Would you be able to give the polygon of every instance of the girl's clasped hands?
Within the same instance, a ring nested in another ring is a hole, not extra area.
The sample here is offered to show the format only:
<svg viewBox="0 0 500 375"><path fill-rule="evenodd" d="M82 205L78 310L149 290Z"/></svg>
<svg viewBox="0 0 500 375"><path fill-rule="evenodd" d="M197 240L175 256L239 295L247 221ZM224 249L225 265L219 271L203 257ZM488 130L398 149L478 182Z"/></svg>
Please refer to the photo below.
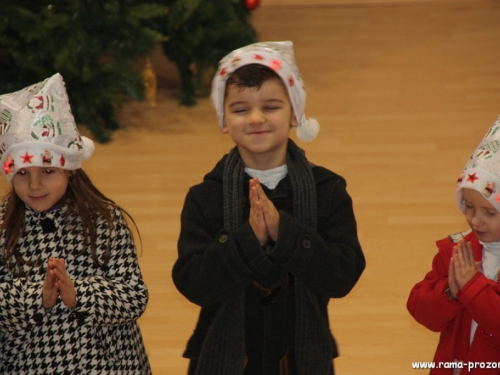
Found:
<svg viewBox="0 0 500 375"><path fill-rule="evenodd" d="M46 278L43 287L43 307L47 309L54 307L59 296L64 304L69 308L74 308L76 305L76 293L74 285L67 271L64 259L60 258L50 258L48 262Z"/></svg>
<svg viewBox="0 0 500 375"><path fill-rule="evenodd" d="M456 298L459 291L467 282L471 280L478 271L482 273L482 262L475 262L474 256L471 244L468 242L460 241L454 248L450 263L448 275L448 283L452 296Z"/></svg>

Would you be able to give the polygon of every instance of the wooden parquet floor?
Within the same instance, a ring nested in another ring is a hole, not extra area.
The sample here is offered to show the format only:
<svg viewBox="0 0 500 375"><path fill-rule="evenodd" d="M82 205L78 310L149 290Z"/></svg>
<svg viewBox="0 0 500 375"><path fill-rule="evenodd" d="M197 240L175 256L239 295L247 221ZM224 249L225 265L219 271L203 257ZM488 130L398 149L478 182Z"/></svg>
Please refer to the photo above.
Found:
<svg viewBox="0 0 500 375"><path fill-rule="evenodd" d="M436 251L435 240L466 228L466 223L454 204L454 184L464 164L483 135L500 113L500 3L496 1L437 1L421 3L327 6L261 6L253 14L252 19L261 40L293 40L308 94L306 116L317 118L322 127L319 137L311 143L301 143L311 161L336 171L347 179L349 192L353 198L361 242L367 259L367 268L353 292L345 298L331 301L329 308L332 328L342 354L336 361L337 373L343 375L397 375L423 373L412 369L412 361L431 361L439 337L413 321L405 306L410 289L430 269L432 257ZM187 361L181 357L185 344L193 329L199 310L177 292L171 280L171 269L176 257L180 213L187 189L199 181L232 146L230 138L219 132L214 111L208 97L201 97L193 108L179 107L175 97L180 87L175 70L159 51L152 57L159 81L158 104L154 108L145 103L128 102L118 114L123 127L114 134L112 142L98 145L95 154L84 166L96 184L132 214L140 227L143 241L141 267L150 291L150 303L140 323L155 375L180 375L186 373Z"/></svg>

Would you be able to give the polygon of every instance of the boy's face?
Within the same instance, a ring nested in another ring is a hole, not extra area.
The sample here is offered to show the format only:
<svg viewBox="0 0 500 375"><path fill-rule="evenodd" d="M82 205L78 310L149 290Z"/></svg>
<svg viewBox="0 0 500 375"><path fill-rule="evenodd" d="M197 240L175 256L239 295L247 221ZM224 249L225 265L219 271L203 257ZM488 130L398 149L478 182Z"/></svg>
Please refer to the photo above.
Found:
<svg viewBox="0 0 500 375"><path fill-rule="evenodd" d="M464 214L467 221L472 230L475 232L479 240L483 242L495 242L500 241L500 214L482 194L476 190L465 188L462 191L462 196L464 203Z"/></svg>
<svg viewBox="0 0 500 375"><path fill-rule="evenodd" d="M285 164L288 138L291 127L297 126L297 122L286 90L280 80L276 78L265 81L259 89L253 88L240 88L234 85L228 85L224 106L224 125L222 131L230 134L237 147L244 162L247 167L257 169L269 169Z"/></svg>
<svg viewBox="0 0 500 375"><path fill-rule="evenodd" d="M68 184L68 173L60 168L42 167L29 167L20 169L14 176L12 180L13 187L16 193L22 201L33 209L40 212L45 211L53 207L65 194Z"/></svg>

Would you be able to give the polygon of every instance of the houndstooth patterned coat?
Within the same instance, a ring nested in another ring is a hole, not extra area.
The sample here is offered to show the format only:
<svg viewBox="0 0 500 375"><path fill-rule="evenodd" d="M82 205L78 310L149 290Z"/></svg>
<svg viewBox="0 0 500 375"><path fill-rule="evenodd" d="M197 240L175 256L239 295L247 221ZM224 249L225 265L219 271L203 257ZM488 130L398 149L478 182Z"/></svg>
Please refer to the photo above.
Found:
<svg viewBox="0 0 500 375"><path fill-rule="evenodd" d="M101 262L109 240L111 250L109 264L103 268L96 267L92 261L89 250L82 254L83 243L80 217L72 212L65 220L66 206L39 213L26 206L25 234L18 243L24 258L30 260L39 260L41 266L30 269L25 266L26 278L15 278L0 262L0 374L101 374L134 375L151 374L149 364L140 330L136 320L144 313L148 300L148 290L143 281L136 254L136 249L122 215L118 209L114 209L115 227L112 234L108 236L108 226L104 219L99 221L97 229L97 251ZM77 297L77 305L72 311L59 300L54 308L47 314L42 307L42 289L49 257L59 257L65 259L67 269L75 285ZM3 217L5 206L4 202L0 207L0 217ZM5 239L2 234L0 241L2 247Z"/></svg>

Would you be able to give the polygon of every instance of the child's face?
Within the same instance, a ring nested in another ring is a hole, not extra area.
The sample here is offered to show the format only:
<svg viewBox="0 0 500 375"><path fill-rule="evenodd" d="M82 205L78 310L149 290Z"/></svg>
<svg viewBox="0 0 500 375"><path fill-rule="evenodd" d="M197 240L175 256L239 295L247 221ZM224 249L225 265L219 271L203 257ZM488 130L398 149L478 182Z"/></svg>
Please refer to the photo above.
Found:
<svg viewBox="0 0 500 375"><path fill-rule="evenodd" d="M234 85L228 85L224 106L224 120L223 133L229 133L237 146L241 156L247 167L258 169L268 169L285 164L286 150L290 129L297 124L287 92L279 79L269 79L262 84L260 89L252 88L240 88Z"/></svg>
<svg viewBox="0 0 500 375"><path fill-rule="evenodd" d="M16 193L22 201L33 209L40 212L48 210L56 204L65 194L68 184L68 172L58 168L34 167L27 167L19 170L14 176L12 180L13 187Z"/></svg>
<svg viewBox="0 0 500 375"><path fill-rule="evenodd" d="M465 208L464 214L467 221L472 230L475 232L479 240L483 242L495 242L500 241L500 212L496 210L484 196L476 190L465 188L462 191L462 196Z"/></svg>

